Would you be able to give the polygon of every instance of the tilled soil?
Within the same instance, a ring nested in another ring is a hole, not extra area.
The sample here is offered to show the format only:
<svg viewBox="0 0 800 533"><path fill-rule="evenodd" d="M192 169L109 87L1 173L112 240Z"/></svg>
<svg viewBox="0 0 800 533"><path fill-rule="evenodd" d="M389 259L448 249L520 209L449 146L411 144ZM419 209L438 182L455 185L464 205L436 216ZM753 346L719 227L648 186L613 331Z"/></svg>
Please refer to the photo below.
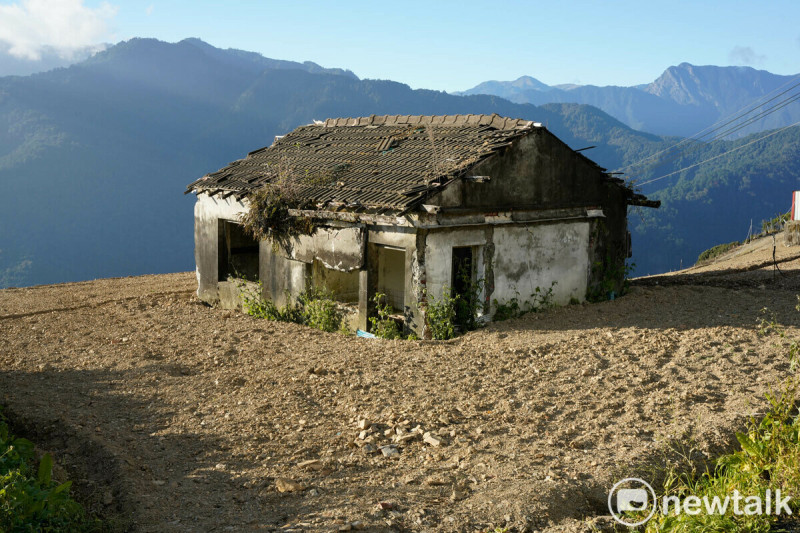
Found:
<svg viewBox="0 0 800 533"><path fill-rule="evenodd" d="M790 371L783 339L759 334L757 322L766 306L793 337L798 335L797 299L800 258L780 263L781 275L755 261L738 269L736 259L720 268L640 280L623 298L598 304L573 305L492 325L449 342L368 340L255 319L236 312L210 308L196 300L194 273L119 279L0 291L0 399L16 428L53 453L74 480L78 496L92 509L110 517L119 528L143 532L289 530L485 531L498 526L518 531L586 531L608 524L607 492L618 479L637 475L658 484L665 465L699 463L735 447L735 432L765 408L765 392L780 390ZM782 248L783 259L800 249Z"/></svg>

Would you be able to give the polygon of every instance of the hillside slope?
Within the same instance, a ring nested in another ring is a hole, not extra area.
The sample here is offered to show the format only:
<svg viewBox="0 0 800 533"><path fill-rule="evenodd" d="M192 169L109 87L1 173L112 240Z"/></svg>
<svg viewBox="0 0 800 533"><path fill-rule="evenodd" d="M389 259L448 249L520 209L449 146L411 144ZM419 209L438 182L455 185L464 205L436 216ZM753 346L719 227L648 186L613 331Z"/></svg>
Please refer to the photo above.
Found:
<svg viewBox="0 0 800 533"><path fill-rule="evenodd" d="M505 527L546 531L584 531L608 523L607 490L622 476L652 477L669 460L707 461L736 444L734 433L765 405L764 392L781 387L790 369L781 339L760 337L754 324L768 306L792 338L800 335L795 295L800 288L800 247L776 249L783 277L738 256L719 264L721 279L695 278L694 271L635 282L631 294L603 304L569 306L496 324L449 342L368 340L325 333L290 324L269 322L202 305L193 294L196 284L192 273L0 290L0 335L6 347L0 354L0 399L15 424L64 463L79 495L93 509L117 518L134 531L179 531L292 528L322 532L354 524L369 530L458 531ZM419 435L400 441L396 458L384 457L376 448L417 426L441 440L439 447L424 443ZM300 483L295 492L279 492L288 479Z"/></svg>
<svg viewBox="0 0 800 533"><path fill-rule="evenodd" d="M680 141L635 130L593 106L573 104L520 105L492 96L456 96L436 91L416 90L392 81L360 80L348 71L310 64L274 60L239 50L219 50L193 38L173 44L134 38L69 68L26 77L0 78L0 212L0 287L17 286L193 269L193 198L181 195L186 184L272 142L272 138L318 118L379 114L446 114L491 113L538 121L573 148L597 147L583 153L610 170L621 168L640 183L700 162L753 139L696 145L662 165L628 167ZM663 209L632 214L634 260L639 274L662 272L693 262L701 251L717 243L743 239L751 218L756 222L788 210L789 192L797 187L800 137L798 127L748 146L725 158L643 187L641 191L663 201Z"/></svg>
<svg viewBox="0 0 800 533"><path fill-rule="evenodd" d="M85 62L68 68L27 77L0 78L0 182L4 187L0 210L0 287L71 281L101 277L187 270L193 268L192 198L182 195L185 185L272 141L274 137L320 118L377 114L445 114L492 113L541 121L567 141L586 147L587 140L571 133L558 112L513 103L492 97L459 97L436 91L415 90L394 81L359 80L345 72L276 65L273 60L259 60L187 41L175 44L139 39L119 44ZM626 138L642 139L642 150L658 145L659 137L626 130ZM620 164L624 159L613 145L605 151L610 164Z"/></svg>

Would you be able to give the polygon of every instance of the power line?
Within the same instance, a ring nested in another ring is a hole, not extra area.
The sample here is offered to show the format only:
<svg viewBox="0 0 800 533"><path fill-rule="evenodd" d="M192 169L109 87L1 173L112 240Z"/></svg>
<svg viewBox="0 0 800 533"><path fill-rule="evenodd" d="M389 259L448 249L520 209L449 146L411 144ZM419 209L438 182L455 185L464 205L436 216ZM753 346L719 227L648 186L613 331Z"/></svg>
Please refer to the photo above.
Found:
<svg viewBox="0 0 800 533"><path fill-rule="evenodd" d="M784 100L753 117L750 118L742 124L737 125L730 129L722 133L710 142L712 142L740 130L758 120L783 108L800 99L800 93L795 95Z"/></svg>
<svg viewBox="0 0 800 533"><path fill-rule="evenodd" d="M653 162L650 166L663 166L677 159L682 156L689 155L712 143L736 132L746 127L754 122L775 112L800 99L800 92L781 101L751 118L716 135L712 138L703 140L694 138L688 138L675 145L674 148L685 142L695 141L695 144L691 148L680 150L675 150L670 157ZM658 155L673 148L662 150ZM715 128L718 130L725 125ZM636 164L624 168L628 168ZM731 121L726 124L730 124Z"/></svg>
<svg viewBox="0 0 800 533"><path fill-rule="evenodd" d="M719 158L758 142L768 137L775 135L800 124L800 121L772 132L738 147L732 149L700 162L691 165L665 175L637 184L639 186L643 186L680 173Z"/></svg>
<svg viewBox="0 0 800 533"><path fill-rule="evenodd" d="M619 171L640 165L666 152L669 152L688 142L695 141L700 142L703 138L717 131L747 115L785 94L797 87L800 86L800 82L796 83L787 89L780 91L785 87L796 81L800 76L798 75L782 85L756 100L754 104L748 109L736 115L735 117L728 119L727 117L722 119L691 136L683 139L676 143L641 160L616 169L615 171ZM712 142L719 139L721 135L717 135L713 138L704 142ZM781 104L796 96L795 95L781 101L777 105ZM735 129L731 132L726 133L727 136L739 129ZM777 90L781 92L770 98ZM663 164L670 161L662 161Z"/></svg>
<svg viewBox="0 0 800 533"><path fill-rule="evenodd" d="M725 136L729 135L746 127L757 120L775 112L800 99L800 94L785 99L752 118L729 129L706 141L691 139L697 142L692 148L676 151L669 157L654 162L650 165L654 171L684 156L689 156Z"/></svg>
<svg viewBox="0 0 800 533"><path fill-rule="evenodd" d="M717 135L713 138L706 141L702 141L694 139L697 143L701 143L688 150L680 151L676 151L671 157L651 163L656 168L666 165L682 156L690 155L713 142L742 129L756 121L785 107L796 101L800 100L800 93L788 97L744 122L737 125ZM772 98L770 101L776 99Z"/></svg>

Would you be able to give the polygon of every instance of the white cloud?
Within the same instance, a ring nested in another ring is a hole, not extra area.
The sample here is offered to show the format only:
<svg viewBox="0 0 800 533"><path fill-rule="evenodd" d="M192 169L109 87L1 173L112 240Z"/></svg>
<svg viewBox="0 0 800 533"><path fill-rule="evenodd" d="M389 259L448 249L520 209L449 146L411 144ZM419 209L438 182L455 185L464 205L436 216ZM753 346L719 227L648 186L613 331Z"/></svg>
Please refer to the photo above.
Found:
<svg viewBox="0 0 800 533"><path fill-rule="evenodd" d="M93 46L104 47L98 43L113 40L109 25L110 20L116 15L117 8L105 2L95 9L84 6L82 0L22 0L21 2L0 5L0 42L7 45L9 54L19 59L40 60L44 51L50 50L55 51L61 58L72 59L79 51Z"/></svg>
<svg viewBox="0 0 800 533"><path fill-rule="evenodd" d="M751 66L760 66L767 60L765 55L758 54L750 47L735 46L729 53L729 58L732 63Z"/></svg>
<svg viewBox="0 0 800 533"><path fill-rule="evenodd" d="M154 10L154 4L150 4L146 9L145 12L147 16L153 15L152 14Z"/></svg>

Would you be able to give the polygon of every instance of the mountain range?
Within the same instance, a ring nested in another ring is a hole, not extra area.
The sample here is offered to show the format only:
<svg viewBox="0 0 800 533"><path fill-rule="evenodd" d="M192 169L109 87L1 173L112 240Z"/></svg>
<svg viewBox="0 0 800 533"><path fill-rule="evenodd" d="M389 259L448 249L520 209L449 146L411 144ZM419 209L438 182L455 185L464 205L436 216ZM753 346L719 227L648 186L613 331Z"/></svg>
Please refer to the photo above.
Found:
<svg viewBox="0 0 800 533"><path fill-rule="evenodd" d="M651 83L629 87L611 86L601 87L590 85L561 85L549 86L530 76L523 76L513 81L488 81L456 94L466 95L485 94L498 96L517 103L531 103L537 105L552 103L575 103L595 106L634 129L665 135L691 137L727 117L731 117L765 96L790 87L800 82L800 75L784 76L741 66L726 67L710 66L695 66L685 62L666 69L660 77ZM783 127L800 120L800 106L789 105L777 112L773 113L734 133L731 137L742 137L758 131ZM768 107L778 101L769 102Z"/></svg>
<svg viewBox="0 0 800 533"><path fill-rule="evenodd" d="M394 81L362 80L346 69L270 59L251 52L218 49L194 38L170 44L150 39L135 39L117 44L76 65L33 75L0 77L0 256L0 286L16 286L193 269L193 198L182 194L187 183L273 141L274 137L317 119L378 114L443 114L492 113L542 122L572 148L597 147L584 153L608 169L619 169L667 149L681 139L637 131L594 106L570 103L552 103L538 106L489 95L460 96L432 90L415 90ZM701 251L717 243L744 238L748 219L760 220L788 210L800 162L798 128L790 128L757 142L754 136L732 141L697 143L658 164L629 167L627 173L642 183L735 148L735 154L641 187L641 192L664 201L663 209L631 214L637 273L656 273L693 262Z"/></svg>

